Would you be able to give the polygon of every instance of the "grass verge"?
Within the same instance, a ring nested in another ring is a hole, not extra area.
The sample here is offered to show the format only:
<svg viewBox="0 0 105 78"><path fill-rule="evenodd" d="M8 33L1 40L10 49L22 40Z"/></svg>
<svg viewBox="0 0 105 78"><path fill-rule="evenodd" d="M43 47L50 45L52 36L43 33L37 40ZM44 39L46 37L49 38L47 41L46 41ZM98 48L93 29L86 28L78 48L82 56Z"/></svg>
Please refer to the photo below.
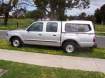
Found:
<svg viewBox="0 0 105 78"><path fill-rule="evenodd" d="M43 53L57 55L61 55L72 56L85 57L99 58L101 58L105 59L105 49L103 48L104 49L99 48L95 48L92 50L83 49L80 51L74 52L69 54L65 53L62 49L58 48L43 46L35 46L27 45L23 47L19 48L12 47L6 40L0 40L0 49L16 50L21 51L31 52L38 53Z"/></svg>
<svg viewBox="0 0 105 78"><path fill-rule="evenodd" d="M2 68L8 70L8 72L4 75L1 77L0 78L105 78L105 74L96 72L92 72L77 70L70 70L59 68L54 68L44 67L32 65L18 63L14 62L4 61L0 61L0 68Z"/></svg>
<svg viewBox="0 0 105 78"><path fill-rule="evenodd" d="M21 28L25 28L29 26L34 20L30 19L26 18L28 19L18 19L10 18L12 19L8 19L8 25L4 26L6 25L3 25L3 19L0 19L0 30L13 30L19 28L20 29ZM18 28L17 25L17 21L18 23Z"/></svg>
<svg viewBox="0 0 105 78"><path fill-rule="evenodd" d="M105 25L101 25L97 24L95 27L95 30L98 32L105 32Z"/></svg>
<svg viewBox="0 0 105 78"><path fill-rule="evenodd" d="M105 25L97 25L95 26L96 34L101 36L105 36ZM103 32L104 32L104 33L103 34Z"/></svg>

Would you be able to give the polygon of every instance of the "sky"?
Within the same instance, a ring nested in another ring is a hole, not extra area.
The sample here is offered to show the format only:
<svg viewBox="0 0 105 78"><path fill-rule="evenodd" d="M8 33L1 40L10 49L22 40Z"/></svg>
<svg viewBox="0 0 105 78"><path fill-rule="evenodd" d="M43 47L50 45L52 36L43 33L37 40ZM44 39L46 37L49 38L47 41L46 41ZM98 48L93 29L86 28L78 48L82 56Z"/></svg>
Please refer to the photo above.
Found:
<svg viewBox="0 0 105 78"><path fill-rule="evenodd" d="M90 6L89 4L90 8L86 9L76 9L68 10L64 13L69 16L71 15L75 15L73 16L78 15L83 12L84 12L88 15L93 15L96 9L99 8L104 4L105 4L105 0L90 0ZM30 6L27 5L24 7L28 8L26 9L30 11L36 9L35 5L34 7L33 5L35 4L31 1L33 0L19 0L21 1L25 2L23 1L27 2L27 4L33 4ZM8 0L3 0L6 2L8 2ZM31 2L32 3L30 3L30 2ZM24 5L23 4L23 6L24 6Z"/></svg>
<svg viewBox="0 0 105 78"><path fill-rule="evenodd" d="M66 13L68 16L73 15L77 15L83 12L87 13L89 15L93 15L96 9L99 8L104 4L105 4L105 0L90 0L90 6L89 4L90 8L86 9L74 9L66 11Z"/></svg>

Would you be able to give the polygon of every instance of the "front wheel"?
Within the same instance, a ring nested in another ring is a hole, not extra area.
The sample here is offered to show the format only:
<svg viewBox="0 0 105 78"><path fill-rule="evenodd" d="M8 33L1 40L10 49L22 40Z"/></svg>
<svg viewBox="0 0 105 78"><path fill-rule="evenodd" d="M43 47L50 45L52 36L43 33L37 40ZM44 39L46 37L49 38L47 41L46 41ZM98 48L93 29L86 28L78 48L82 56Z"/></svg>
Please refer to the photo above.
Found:
<svg viewBox="0 0 105 78"><path fill-rule="evenodd" d="M70 53L74 52L77 48L76 46L78 46L73 42L67 42L63 44L63 50L64 48L65 52Z"/></svg>
<svg viewBox="0 0 105 78"><path fill-rule="evenodd" d="M18 38L15 38L11 39L11 45L14 47L21 47L22 43L20 39Z"/></svg>

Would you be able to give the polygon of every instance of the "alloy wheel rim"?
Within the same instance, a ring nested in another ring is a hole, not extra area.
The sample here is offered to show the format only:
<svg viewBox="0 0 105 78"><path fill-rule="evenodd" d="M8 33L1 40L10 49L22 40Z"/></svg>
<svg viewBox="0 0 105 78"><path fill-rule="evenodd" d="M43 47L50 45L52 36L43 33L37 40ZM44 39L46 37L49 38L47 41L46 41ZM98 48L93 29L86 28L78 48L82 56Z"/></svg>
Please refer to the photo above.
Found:
<svg viewBox="0 0 105 78"><path fill-rule="evenodd" d="M20 44L19 40L13 40L13 46L18 47Z"/></svg>
<svg viewBox="0 0 105 78"><path fill-rule="evenodd" d="M69 53L72 53L74 50L74 46L73 45L69 45L66 47L66 51Z"/></svg>

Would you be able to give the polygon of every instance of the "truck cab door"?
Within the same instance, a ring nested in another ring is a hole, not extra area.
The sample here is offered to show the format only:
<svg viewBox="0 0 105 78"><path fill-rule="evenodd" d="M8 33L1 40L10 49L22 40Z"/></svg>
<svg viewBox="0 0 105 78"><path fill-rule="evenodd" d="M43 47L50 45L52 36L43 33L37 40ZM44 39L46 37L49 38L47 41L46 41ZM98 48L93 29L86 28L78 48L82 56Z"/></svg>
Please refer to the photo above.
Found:
<svg viewBox="0 0 105 78"><path fill-rule="evenodd" d="M27 32L23 34L24 42L27 44L41 44L41 42L43 39L42 40L43 28L43 22L36 22L32 24L26 31Z"/></svg>
<svg viewBox="0 0 105 78"><path fill-rule="evenodd" d="M52 21L54 22L46 22L45 25L45 29L44 27L45 32L43 34L43 44L53 46L60 46L60 42L61 30L61 22L56 22Z"/></svg>

